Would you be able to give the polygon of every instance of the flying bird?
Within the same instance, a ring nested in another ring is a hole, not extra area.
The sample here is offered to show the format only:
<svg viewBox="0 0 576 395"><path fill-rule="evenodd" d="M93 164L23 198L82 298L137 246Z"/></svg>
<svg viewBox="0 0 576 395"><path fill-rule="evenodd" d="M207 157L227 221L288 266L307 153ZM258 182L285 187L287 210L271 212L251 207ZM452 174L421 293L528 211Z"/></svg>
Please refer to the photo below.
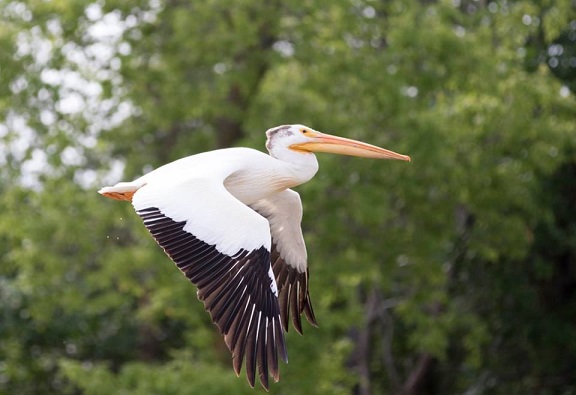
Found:
<svg viewBox="0 0 576 395"><path fill-rule="evenodd" d="M310 325L317 326L308 288L309 275L306 249L301 229L302 206L299 194L291 189L310 180L318 170L318 162L313 152L323 152L371 158L410 161L409 157L366 143L322 133L302 125L284 125L268 129L266 147L270 155L253 149L237 147L206 152L183 158L162 166L135 180L102 188L98 193L113 199L130 201L150 233L176 265L197 288L197 295L221 333L232 356L234 372L239 376L244 359L248 382L253 388L257 369L261 385L268 390L269 373L275 381L279 380L278 358L288 361L284 333L288 330L290 318L294 329L302 335L301 314L305 315Z"/></svg>

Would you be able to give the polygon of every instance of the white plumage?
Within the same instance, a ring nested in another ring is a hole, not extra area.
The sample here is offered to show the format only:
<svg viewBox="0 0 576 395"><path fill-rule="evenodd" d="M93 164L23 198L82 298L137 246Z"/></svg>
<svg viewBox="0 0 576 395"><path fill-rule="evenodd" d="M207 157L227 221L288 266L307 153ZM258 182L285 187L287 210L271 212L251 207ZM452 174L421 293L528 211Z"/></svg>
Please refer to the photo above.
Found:
<svg viewBox="0 0 576 395"><path fill-rule="evenodd" d="M276 382L279 378L278 357L288 362L283 332L288 330L290 315L295 329L302 334L301 317L304 313L310 324L317 326L308 291L308 273L306 249L301 231L302 207L299 195L290 189L311 179L319 168L314 152L325 152L384 159L411 160L407 156L357 141L324 134L302 125L287 125L268 129L266 146L270 155L249 148L230 148L198 154L169 163L133 181L102 188L98 193L111 198L130 201L154 238L191 282L198 287L198 295L221 332L233 356L234 369L238 375L245 359L248 382L253 386L257 369L261 383L267 390L269 372Z"/></svg>

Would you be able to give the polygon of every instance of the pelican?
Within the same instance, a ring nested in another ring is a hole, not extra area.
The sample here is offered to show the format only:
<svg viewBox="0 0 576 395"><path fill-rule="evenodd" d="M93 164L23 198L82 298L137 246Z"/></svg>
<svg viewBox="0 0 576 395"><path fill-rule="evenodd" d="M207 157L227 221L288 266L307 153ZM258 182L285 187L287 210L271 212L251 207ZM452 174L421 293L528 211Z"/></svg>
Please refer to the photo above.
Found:
<svg viewBox="0 0 576 395"><path fill-rule="evenodd" d="M308 288L309 275L306 249L301 229L302 206L299 194L291 189L310 180L318 170L318 162L313 152L323 152L370 158L410 161L410 157L366 143L319 132L303 125L282 125L266 131L268 155L257 150L238 147L205 152L180 159L160 167L135 180L101 188L99 193L109 198L130 201L151 235L181 271L197 288L197 295L221 333L230 352L235 373L239 377L244 359L248 382L253 388L257 368L261 385L268 391L270 374L276 383L279 379L278 358L288 362L284 333L289 328L290 314L293 328L302 335L301 314L312 326L317 326Z"/></svg>

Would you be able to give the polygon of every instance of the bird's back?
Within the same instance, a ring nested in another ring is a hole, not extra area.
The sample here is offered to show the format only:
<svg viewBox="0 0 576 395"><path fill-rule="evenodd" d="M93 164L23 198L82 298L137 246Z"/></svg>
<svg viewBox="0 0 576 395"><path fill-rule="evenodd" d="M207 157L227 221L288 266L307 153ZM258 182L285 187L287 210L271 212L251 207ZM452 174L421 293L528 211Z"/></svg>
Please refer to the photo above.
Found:
<svg viewBox="0 0 576 395"><path fill-rule="evenodd" d="M224 184L230 193L245 204L251 204L273 193L291 186L288 165L260 151L250 148L236 147L205 152L180 159L162 166L130 182L121 182L115 185L102 188L99 192L105 196L115 199L130 201L136 191L146 185L169 186L202 180L212 183Z"/></svg>
<svg viewBox="0 0 576 395"><path fill-rule="evenodd" d="M268 155L253 149L240 147L210 151L182 158L162 166L139 178L137 181L141 180L145 183L154 182L171 182L174 180L183 180L191 178L200 178L207 177L213 180L223 181L234 172L247 167L247 164L253 161L263 162L271 159Z"/></svg>

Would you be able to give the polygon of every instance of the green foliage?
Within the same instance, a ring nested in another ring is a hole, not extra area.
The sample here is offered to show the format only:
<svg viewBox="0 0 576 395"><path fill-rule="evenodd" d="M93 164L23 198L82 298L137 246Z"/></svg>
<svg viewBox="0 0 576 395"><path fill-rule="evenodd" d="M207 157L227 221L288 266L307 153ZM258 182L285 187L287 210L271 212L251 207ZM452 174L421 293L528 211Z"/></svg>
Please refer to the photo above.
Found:
<svg viewBox="0 0 576 395"><path fill-rule="evenodd" d="M106 365L85 363L69 360L62 360L60 366L62 375L77 385L86 395L101 395L114 393L127 395L154 394L194 394L203 393L216 395L233 393L246 394L253 392L249 387L243 389L238 385L237 380L229 369L198 361L191 357L190 353L183 352L175 356L170 362L156 366L152 363L133 362L123 365L118 375L113 374Z"/></svg>
<svg viewBox="0 0 576 395"><path fill-rule="evenodd" d="M229 354L190 285L149 237L129 205L107 201L95 193L99 186L138 175L170 160L230 144L263 148L265 129L283 123L305 123L317 129L371 142L412 156L412 164L320 156L321 170L312 182L299 188L305 207L303 226L309 251L311 292L320 328L305 327L305 335L287 334L290 364L281 366L281 380L270 389L277 394L414 393L521 393L550 394L574 392L576 288L574 100L571 68L554 68L549 45L562 43L564 54L574 54L574 5L569 1L348 1L164 1L8 1L0 4L0 115L0 393L122 394L253 393L244 379L234 377Z"/></svg>

